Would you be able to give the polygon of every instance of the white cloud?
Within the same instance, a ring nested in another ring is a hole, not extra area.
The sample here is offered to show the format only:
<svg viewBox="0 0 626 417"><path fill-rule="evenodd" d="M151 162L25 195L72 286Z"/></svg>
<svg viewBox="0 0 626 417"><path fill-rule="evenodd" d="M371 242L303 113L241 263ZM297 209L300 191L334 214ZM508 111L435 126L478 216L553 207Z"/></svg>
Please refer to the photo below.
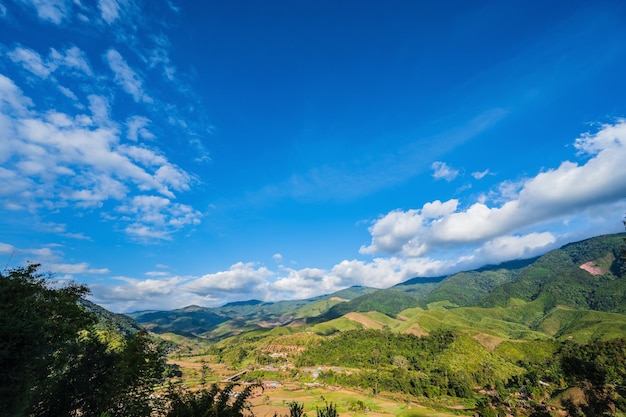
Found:
<svg viewBox="0 0 626 417"><path fill-rule="evenodd" d="M563 162L558 168L550 169L520 183L503 183L499 197L494 199L503 202L492 206L482 199L463 210L458 210L458 203L455 199L445 203L436 202L438 207L447 209L434 212L435 216L426 214L425 206L421 210L393 211L376 221L370 228L372 243L360 251L367 254L382 253L402 255L406 257L427 255L451 246L488 244L477 255L489 253L489 247L502 246L506 240L526 229L550 222L557 222L593 207L624 201L626 194L626 121L621 119L614 124L604 125L597 133L581 135L574 145L588 160L581 165L570 161ZM524 241L528 245L527 252L546 247L552 238L542 233L525 235Z"/></svg>
<svg viewBox="0 0 626 417"><path fill-rule="evenodd" d="M335 277L327 275L324 270L315 268L306 268L299 270L286 268L287 276L281 277L269 284L270 292L267 293L271 300L290 299L304 299L326 293L330 293L336 291L342 283Z"/></svg>
<svg viewBox="0 0 626 417"><path fill-rule="evenodd" d="M42 20L51 22L58 25L69 18L71 10L71 0L19 0L21 3L32 6L36 10L38 17Z"/></svg>
<svg viewBox="0 0 626 417"><path fill-rule="evenodd" d="M2 115L15 114L19 116L23 116L28 112L28 108L32 105L32 101L23 95L21 89L10 79L0 73L0 110ZM10 124L10 120L3 120L3 127L9 127L6 125Z"/></svg>
<svg viewBox="0 0 626 417"><path fill-rule="evenodd" d="M148 273L151 279L139 279L116 277L125 283L109 287L99 284L92 285L92 291L98 303L115 311L134 311L150 308L168 309L181 307L192 304L215 307L234 301L257 299L264 301L276 301L288 299L304 299L331 293L350 286L359 285L381 288L386 288L417 276L434 276L441 275L451 270L455 265L451 262L421 258L403 259L394 257L389 259L381 258L368 262L356 260L340 262L329 271L316 268L304 268L299 270L281 267L278 273L257 264L240 262L233 265L227 270L196 277L169 277L166 272L156 271Z"/></svg>
<svg viewBox="0 0 626 417"><path fill-rule="evenodd" d="M92 70L86 55L82 50L75 46L68 48L63 52L59 52L54 49L51 49L50 56L50 60L51 64L54 69L58 68L67 69L90 76L92 75Z"/></svg>
<svg viewBox="0 0 626 417"><path fill-rule="evenodd" d="M59 89L63 95L70 99L74 101L78 101L78 98L74 92L70 89L66 87L62 86L58 86Z"/></svg>
<svg viewBox="0 0 626 417"><path fill-rule="evenodd" d="M59 208L71 203L80 208L102 207L105 202L113 202L129 224L126 231L133 236L166 238L173 232L185 226L199 224L201 215L190 206L169 201L176 197L175 192L188 190L194 180L187 172L172 164L156 150L120 143L118 126L110 120L108 101L101 96L89 95L91 114L72 115L56 111L38 112L30 110L32 103L10 79L0 75L0 162L6 163L0 169L0 177L5 179L0 186L0 195L9 197L14 207L39 207ZM155 191L159 196L151 195Z"/></svg>
<svg viewBox="0 0 626 417"><path fill-rule="evenodd" d="M474 179L479 180L483 178L488 175L494 175L489 171L491 170L487 169L483 171L478 171L474 172L471 174Z"/></svg>
<svg viewBox="0 0 626 417"><path fill-rule="evenodd" d="M170 274L169 272L163 271L149 271L145 273L146 276L155 277L162 277L169 276Z"/></svg>
<svg viewBox="0 0 626 417"><path fill-rule="evenodd" d="M459 171L450 167L445 162L437 161L430 166L433 170L433 177L436 179L444 179L449 182L455 179L459 175Z"/></svg>
<svg viewBox="0 0 626 417"><path fill-rule="evenodd" d="M110 49L105 56L108 64L114 74L116 83L121 86L123 90L132 96L136 102L144 102L148 103L152 102L152 98L147 95L144 91L142 78L130 67L120 53L114 49Z"/></svg>
<svg viewBox="0 0 626 417"><path fill-rule="evenodd" d="M53 70L44 62L39 53L30 49L19 47L8 53L8 57L14 62L22 65L25 69L42 78L47 78Z"/></svg>
<svg viewBox="0 0 626 417"><path fill-rule="evenodd" d="M67 71L88 75L92 75L91 67L86 56L83 51L74 46L60 52L53 48L51 48L48 58L43 58L37 51L27 48L21 47L17 47L7 53L12 62L20 65L25 69L43 79L48 79L56 70Z"/></svg>
<svg viewBox="0 0 626 417"><path fill-rule="evenodd" d="M172 309L192 304L204 304L203 298L178 290L180 283L184 282L184 278L175 276L156 279L138 279L123 277L114 277L124 283L119 285L104 285L97 283L90 286L92 294L91 299L104 307L117 312L129 312L148 309Z"/></svg>
<svg viewBox="0 0 626 417"><path fill-rule="evenodd" d="M420 256L428 250L428 244L417 237L430 222L437 221L455 212L458 206L458 200L453 199L445 202L435 201L431 203L426 203L421 209L404 211L398 210L393 211L382 217L371 226L369 230L372 236L372 241L370 245L361 247L360 253L367 254L385 253L394 254L400 253L406 256Z"/></svg>
<svg viewBox="0 0 626 417"><path fill-rule="evenodd" d="M9 255L15 252L16 250L16 248L12 245L6 243L0 242L0 254L6 255L8 254Z"/></svg>
<svg viewBox="0 0 626 417"><path fill-rule="evenodd" d="M526 259L541 254L548 248L556 242L556 238L551 232L545 232L541 233L530 233L526 235L518 236L510 235L497 237L487 242L471 256L476 259L479 264L496 264L513 259Z"/></svg>
<svg viewBox="0 0 626 417"><path fill-rule="evenodd" d="M56 247L56 245L28 248L21 248L4 242L0 242L0 255L6 256L6 265L10 267L12 264L19 265L23 265L27 263L39 263L45 266L44 271L49 270L49 262L55 262L62 258L63 254Z"/></svg>
<svg viewBox="0 0 626 417"><path fill-rule="evenodd" d="M282 254L278 253L277 253L273 255L273 259L277 262L281 262L283 259L283 258Z"/></svg>
<svg viewBox="0 0 626 417"><path fill-rule="evenodd" d="M117 210L124 215L131 215L132 223L126 228L126 232L130 235L140 239L166 239L170 238L171 233L189 225L195 225L200 224L201 214L190 206L178 203L173 203L168 199L163 197L142 195L133 197L129 202L117 208Z"/></svg>
<svg viewBox="0 0 626 417"><path fill-rule="evenodd" d="M145 127L151 122L149 118L138 116L133 116L128 118L126 122L127 130L128 130L127 137L133 141L137 141L139 138L144 139L154 139L154 135Z"/></svg>
<svg viewBox="0 0 626 417"><path fill-rule="evenodd" d="M98 6L100 10L102 19L106 21L109 24L113 23L119 16L119 5L116 0L98 0Z"/></svg>
<svg viewBox="0 0 626 417"><path fill-rule="evenodd" d="M110 272L107 268L90 268L88 263L82 262L84 263L72 264L51 264L49 267L52 273L62 273L71 275L86 274L106 274Z"/></svg>
<svg viewBox="0 0 626 417"><path fill-rule="evenodd" d="M265 299L268 295L267 280L275 274L265 267L258 267L253 263L246 263L240 262L231 266L228 270L202 276L183 285L181 289L204 297L225 298L233 297L238 300L243 296L248 297Z"/></svg>

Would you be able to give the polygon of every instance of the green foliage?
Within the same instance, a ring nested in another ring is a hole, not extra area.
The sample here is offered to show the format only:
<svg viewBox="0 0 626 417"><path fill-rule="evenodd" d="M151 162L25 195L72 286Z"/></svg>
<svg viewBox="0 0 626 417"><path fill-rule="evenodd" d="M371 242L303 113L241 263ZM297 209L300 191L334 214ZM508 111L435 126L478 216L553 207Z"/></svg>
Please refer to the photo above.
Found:
<svg viewBox="0 0 626 417"><path fill-rule="evenodd" d="M87 415L96 415L105 412L112 417L149 416L155 404L150 399L156 384L161 380L165 367L162 353L159 346L148 335L144 330L124 337L119 345L112 347L102 335L91 329L83 332L73 350L58 358L52 368L54 372L49 376L49 392L36 407L37 415L48 416L76 413Z"/></svg>
<svg viewBox="0 0 626 417"><path fill-rule="evenodd" d="M430 303L446 301L456 306L472 306L476 305L487 295L496 288L503 284L511 281L517 277L521 271L529 265L533 260L525 260L527 261L508 262L497 267L485 268L473 271L457 273L448 277L429 294L420 300L420 305L427 307Z"/></svg>
<svg viewBox="0 0 626 417"><path fill-rule="evenodd" d="M74 284L58 286L38 273L38 265L29 265L24 268L17 268L0 275L0 416L46 416L99 415L105 413L111 417L122 416L129 417L150 416L154 406L151 396L154 386L161 378L164 367L163 354L160 347L144 331L123 336L102 329L96 322L96 317L84 309L78 301L89 291L86 287Z"/></svg>
<svg viewBox="0 0 626 417"><path fill-rule="evenodd" d="M322 408L316 408L316 416L319 417L338 417L336 406L331 402L332 403L325 403L325 406Z"/></svg>
<svg viewBox="0 0 626 417"><path fill-rule="evenodd" d="M130 316L140 323L149 323L149 328L156 333L163 333L172 332L189 336L197 335L215 328L221 323L225 322L227 318L212 311L212 309L195 306L190 306L183 308L167 312L163 311L150 311L131 314Z"/></svg>
<svg viewBox="0 0 626 417"><path fill-rule="evenodd" d="M216 341L239 335L256 337L268 333L268 324L275 329L303 329L327 336L342 331L365 327L358 322L344 319L344 315L351 312L368 313L372 311L387 315L392 322L382 324L395 331L412 331L407 328L413 324L420 333L442 328L468 332L472 329L499 337L510 338L541 338L544 331L548 336L565 337L565 328L569 327L576 333L583 329L571 327L574 321L560 313L543 322L543 318L557 308L568 307L572 309L621 313L626 313L626 268L620 260L625 234L598 237L564 246L537 259L514 261L456 274L446 278L416 278L397 285L387 290L379 290L363 287L352 287L329 295L303 300L268 303L254 300L234 303L212 309L193 306L169 312L146 312L132 314L148 328L160 332L166 330L189 336L195 335ZM495 307L502 310L486 310L481 319L469 309L452 315L419 313L417 305L446 314L460 308L483 307ZM591 340L602 337L611 328L586 321L585 326L595 326L578 340ZM593 275L579 267L588 261L602 273Z"/></svg>
<svg viewBox="0 0 626 417"><path fill-rule="evenodd" d="M417 300L413 297L404 292L394 289L381 290L358 297L348 302L336 304L325 313L313 319L306 321L309 323L320 323L340 317L350 312L362 312L377 311L392 317L406 309L417 306Z"/></svg>
<svg viewBox="0 0 626 417"><path fill-rule="evenodd" d="M38 272L39 265L31 264L23 268L16 268L0 274L0 415L21 415L33 404L37 404L49 389L47 385L49 370L59 358L64 356L75 348L77 332L95 323L95 317L85 312L77 303L78 299L88 293L88 288L72 283L59 287L54 285Z"/></svg>
<svg viewBox="0 0 626 417"><path fill-rule="evenodd" d="M114 331L115 333L130 334L137 332L143 328L134 320L128 316L123 314L115 314L88 300L82 298L77 301L89 312L94 314L97 319L96 327L101 329Z"/></svg>
<svg viewBox="0 0 626 417"><path fill-rule="evenodd" d="M570 244L546 254L522 271L515 280L495 288L480 304L485 307L498 306L506 306L509 299L515 298L527 301L539 300L543 305L544 313L558 305L562 305L580 309L591 309L610 312L626 313L626 276L619 264L619 258L622 247L623 234L602 236ZM599 267L601 272L592 274L582 269L582 265L590 262Z"/></svg>
<svg viewBox="0 0 626 417"><path fill-rule="evenodd" d="M288 403L289 410L290 412L289 417L302 417L304 414L304 405L305 404L294 401Z"/></svg>
<svg viewBox="0 0 626 417"><path fill-rule="evenodd" d="M221 390L217 385L213 384L209 389L204 389L197 391L183 391L170 386L168 393L168 398L170 405L165 417L240 417L244 416L246 411L249 411L248 400L255 389L261 389L261 385L257 384L247 385L242 391L238 392L233 391L237 384L229 384Z"/></svg>

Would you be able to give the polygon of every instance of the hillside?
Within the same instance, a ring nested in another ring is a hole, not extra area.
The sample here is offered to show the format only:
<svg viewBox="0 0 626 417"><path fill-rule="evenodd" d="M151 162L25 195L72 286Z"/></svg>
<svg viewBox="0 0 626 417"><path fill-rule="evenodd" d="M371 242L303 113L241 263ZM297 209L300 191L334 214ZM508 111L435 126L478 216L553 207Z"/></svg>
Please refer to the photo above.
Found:
<svg viewBox="0 0 626 417"><path fill-rule="evenodd" d="M420 299L420 306L427 309L429 304L446 301L452 306L461 307L467 307L476 305L485 297L496 288L515 279L526 267L536 261L537 257L532 259L516 261L506 262L496 266L487 266L474 271L461 272L452 275L444 279L429 293Z"/></svg>
<svg viewBox="0 0 626 417"><path fill-rule="evenodd" d="M406 293L395 289L389 289L377 291L360 296L347 302L336 304L327 311L317 317L307 320L307 323L318 323L335 319L351 312L364 312L375 311L393 317L405 309L413 307L417 305L417 299Z"/></svg>
<svg viewBox="0 0 626 417"><path fill-rule="evenodd" d="M139 331L142 327L141 325L130 317L126 315L113 313L90 301L85 299L79 299L79 303L88 311L92 313L97 317L100 327L110 329L123 334L131 334Z"/></svg>
<svg viewBox="0 0 626 417"><path fill-rule="evenodd" d="M545 312L558 305L568 306L575 308L611 312L626 313L626 276L620 262L620 255L623 244L623 234L593 238L570 244L546 254L520 272L515 279L496 288L478 304L484 307L507 306L512 298L526 301L541 300Z"/></svg>
<svg viewBox="0 0 626 417"><path fill-rule="evenodd" d="M267 303L256 300L232 303L213 309L194 306L170 312L142 312L138 316L154 329L172 331L162 336L180 346L173 351L182 366L188 366L189 381L197 381L197 370L205 363L211 364L211 369L224 369L222 376L243 373L242 381L269 380L289 384L289 396L299 389L310 391L312 387L327 387L324 398L338 387L353 389L377 398L379 393L402 402L412 400L440 407L446 403L451 411L463 409L463 415L504 415L530 415L529 404L563 411L566 407L584 407L585 403L569 404L567 399L588 397L590 389L615 400L614 406L626 411L623 394L605 387L626 381L626 317L624 313L626 282L620 256L626 234L596 237L568 245L537 258L514 261L441 277L412 279L387 289L356 287L313 299ZM180 334L192 334L200 337L186 338ZM201 316L207 323L193 322Z"/></svg>
<svg viewBox="0 0 626 417"><path fill-rule="evenodd" d="M458 273L445 277L415 278L386 289L378 290L366 287L353 287L331 294L310 299L269 303L256 300L232 303L216 308L192 306L172 311L156 311L136 313L129 315L156 333L173 333L186 336L198 336L215 341L243 334L260 334L272 328L288 327L296 331L303 328L325 335L352 329L367 328L390 329L395 332L423 335L438 329L448 329L467 334L492 344L499 340L573 337L579 340L602 340L622 329L626 303L626 276L619 260L625 233L598 237L566 245L537 258L513 261Z"/></svg>
<svg viewBox="0 0 626 417"><path fill-rule="evenodd" d="M372 288L356 286L327 295L315 297L310 299L273 302L264 302L256 300L229 303L219 307L214 308L191 306L169 311L144 311L127 314L133 319L152 332L159 334L171 333L189 337L201 337L213 340L217 340L247 332L276 327L295 324L299 321L325 313L335 305L349 301L353 298L376 291Z"/></svg>

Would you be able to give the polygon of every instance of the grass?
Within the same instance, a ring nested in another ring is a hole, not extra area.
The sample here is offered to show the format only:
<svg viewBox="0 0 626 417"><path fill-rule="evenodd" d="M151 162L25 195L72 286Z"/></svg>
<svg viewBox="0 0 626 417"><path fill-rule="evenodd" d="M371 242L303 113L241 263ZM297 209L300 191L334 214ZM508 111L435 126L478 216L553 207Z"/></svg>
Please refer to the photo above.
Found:
<svg viewBox="0 0 626 417"><path fill-rule="evenodd" d="M336 387L332 388L322 387L310 388L300 385L294 384L282 388L265 390L261 396L252 400L252 411L256 417L269 417L275 414L282 415L288 415L288 403L294 401L304 404L304 410L307 415L314 416L317 408L323 408L326 404L331 402L335 405L340 416L345 417L387 417L394 416L409 417L414 416L451 417L459 414L453 410L440 410L419 404L415 401L408 401L405 397L380 395L375 397L368 393L357 390Z"/></svg>
<svg viewBox="0 0 626 417"><path fill-rule="evenodd" d="M333 334L340 331L344 331L364 328L362 324L344 317L339 318L335 319L314 325L306 328L307 330L317 334L325 336Z"/></svg>

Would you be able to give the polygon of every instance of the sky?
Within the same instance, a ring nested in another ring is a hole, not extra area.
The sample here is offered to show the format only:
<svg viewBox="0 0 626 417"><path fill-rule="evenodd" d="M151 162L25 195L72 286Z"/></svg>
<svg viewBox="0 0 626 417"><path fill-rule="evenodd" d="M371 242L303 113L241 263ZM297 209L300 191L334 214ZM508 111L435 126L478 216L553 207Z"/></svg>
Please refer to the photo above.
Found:
<svg viewBox="0 0 626 417"><path fill-rule="evenodd" d="M174 309L194 304L213 308L232 301L305 299L356 285L386 288L415 277L432 277L538 255L573 241L623 230L626 197L626 3L622 1L474 1L272 0L268 1L116 0L0 0L0 268L5 270L34 262L61 283L73 281L89 285L91 300L115 312Z"/></svg>

